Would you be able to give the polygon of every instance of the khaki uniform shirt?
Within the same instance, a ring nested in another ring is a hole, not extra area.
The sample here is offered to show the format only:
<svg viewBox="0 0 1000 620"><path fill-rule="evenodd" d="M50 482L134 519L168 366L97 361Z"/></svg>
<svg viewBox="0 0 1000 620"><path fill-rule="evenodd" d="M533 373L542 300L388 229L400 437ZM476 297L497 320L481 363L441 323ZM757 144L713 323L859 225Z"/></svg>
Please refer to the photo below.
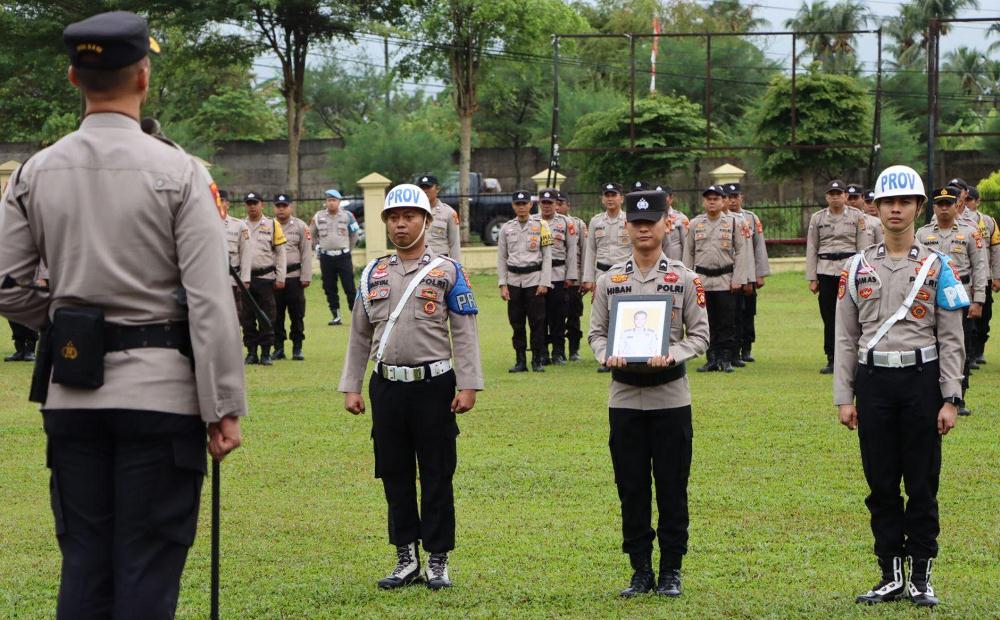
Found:
<svg viewBox="0 0 1000 620"><path fill-rule="evenodd" d="M666 218L668 222L668 230L664 237L662 244L663 253L672 260L683 261L683 251L689 225L689 220L685 214L670 208Z"/></svg>
<svg viewBox="0 0 1000 620"><path fill-rule="evenodd" d="M516 218L508 221L501 228L499 235L497 256L498 286L534 287L541 286L552 287L552 245L551 232L546 221L529 218L523 224ZM541 269L530 273L518 274L509 271L508 266L525 267L539 265Z"/></svg>
<svg viewBox="0 0 1000 620"><path fill-rule="evenodd" d="M626 227L626 217L623 209L615 219L611 219L606 212L597 214L591 219L589 227L589 236L586 254L586 263L584 269L584 282L596 282L597 277L604 271L597 267L597 262L610 266L623 262L631 253L631 242Z"/></svg>
<svg viewBox="0 0 1000 620"><path fill-rule="evenodd" d="M556 213L551 220L545 220L552 234L551 257L552 261L551 282L559 282L575 278L578 270L578 251L579 233L572 219L566 216ZM531 216L531 220L540 221L544 219L539 213ZM562 265L556 265L556 262L562 262Z"/></svg>
<svg viewBox="0 0 1000 620"><path fill-rule="evenodd" d="M966 208L958 219L962 223L966 223L975 228L987 247L986 256L991 279L1000 279L1000 230L992 217L981 212Z"/></svg>
<svg viewBox="0 0 1000 620"><path fill-rule="evenodd" d="M591 313L588 341L598 361L606 360L611 300L614 296L637 294L660 294L672 296L669 343L669 353L677 365L702 355L708 348L709 327L705 303L705 295L698 276L678 261L674 261L661 254L659 263L644 275L635 267L631 256L598 278ZM686 376L659 386L639 387L612 380L609 389L609 407L649 410L666 409L691 405L690 388Z"/></svg>
<svg viewBox="0 0 1000 620"><path fill-rule="evenodd" d="M883 242L883 229L881 220L877 217L866 213L864 214L865 220L865 247Z"/></svg>
<svg viewBox="0 0 1000 620"><path fill-rule="evenodd" d="M88 305L102 307L107 323L135 326L188 320L195 363L173 348L142 348L106 353L104 385L92 391L51 384L43 409L138 409L199 416L208 423L229 415L244 415L247 410L239 328L233 302L224 236L219 228L220 217L206 171L182 150L143 133L137 121L120 113L93 113L85 117L79 129L31 157L13 177L0 212L0 272L23 282L30 281L43 258L49 270L50 293L13 287L0 292L0 315L37 329L43 327L60 307ZM183 288L187 305L178 302Z"/></svg>
<svg viewBox="0 0 1000 620"><path fill-rule="evenodd" d="M846 206L838 216L828 208L823 209L812 215L808 226L806 256L806 279L810 281L816 280L818 275L839 276L847 259L836 260L822 259L817 254L838 253L855 253L867 247L867 241L865 231L868 226L864 213Z"/></svg>
<svg viewBox="0 0 1000 620"><path fill-rule="evenodd" d="M249 229L244 221L227 215L223 223L225 232L230 263L236 270L243 282L250 282L250 277L252 257L250 252L249 235ZM232 286L238 286L233 281Z"/></svg>
<svg viewBox="0 0 1000 620"><path fill-rule="evenodd" d="M931 249L947 255L952 259L950 263L958 277L964 280L966 290L972 302L985 303L989 277L986 255L986 248L976 229L956 222L949 230L940 229L936 222L924 226L915 232L917 240Z"/></svg>
<svg viewBox="0 0 1000 620"><path fill-rule="evenodd" d="M587 262L587 250L589 235L587 224L580 217L571 216L578 233L577 254L577 271L572 276L568 273L566 278L577 280L578 284L583 282L586 260Z"/></svg>
<svg viewBox="0 0 1000 620"><path fill-rule="evenodd" d="M317 212L310 221L309 228L313 243L317 244L320 250L330 251L350 249L356 246L359 227L353 214L340 207L335 214L326 209Z"/></svg>
<svg viewBox="0 0 1000 620"><path fill-rule="evenodd" d="M684 248L684 264L690 269L694 270L698 268L717 269L732 266L734 271L717 276L701 276L706 290L713 291L730 291L733 286L746 284L755 281L752 250L748 236L750 231L732 214L724 212L713 222L704 212L691 220Z"/></svg>
<svg viewBox="0 0 1000 620"><path fill-rule="evenodd" d="M854 404L854 383L860 349L866 346L884 322L899 309L913 287L913 280L923 261L933 251L916 241L908 256L898 260L889 258L883 244L864 249L864 257L874 272L859 267L856 278L859 301L857 306L847 290L847 271L842 271L836 313L833 395L834 405ZM933 345L938 346L941 392L943 397L960 397L964 358L964 337L962 325L962 312L939 309L936 305L938 282L937 275L943 265L939 260L929 273L911 308L875 346L875 351L911 351Z"/></svg>
<svg viewBox="0 0 1000 620"><path fill-rule="evenodd" d="M433 215L432 223L427 236L427 245L438 255L444 255L459 260L461 251L460 222L458 214L448 205L438 200L436 204L432 209Z"/></svg>
<svg viewBox="0 0 1000 620"><path fill-rule="evenodd" d="M275 220L263 215L257 223L245 220L250 232L250 242L252 258L251 276L265 280L276 280L283 283L286 277L286 250L287 242L280 224ZM259 276L252 276L253 271L271 267L276 269Z"/></svg>
<svg viewBox="0 0 1000 620"><path fill-rule="evenodd" d="M750 244L753 255L755 278L763 278L771 275L762 223L759 217L755 214L744 209L730 213L743 219L746 229L750 234Z"/></svg>
<svg viewBox="0 0 1000 620"><path fill-rule="evenodd" d="M455 358L453 363L458 389L482 390L484 386L476 318L477 308L465 274L460 265L451 259L432 270L416 289L404 307L392 331L382 359L384 364L410 366ZM350 337L338 391L348 393L360 393L368 360L374 361L390 315L395 309L411 280L435 256L429 248L420 260L401 261L396 254L376 259L369 273L368 297L354 304Z"/></svg>
<svg viewBox="0 0 1000 620"><path fill-rule="evenodd" d="M291 215L286 225L279 222L287 242L285 246L286 268L299 262L301 268L294 270L288 270L285 278L299 277L301 282L311 282L312 271L313 267L312 260L311 243L312 237L308 227L304 221Z"/></svg>

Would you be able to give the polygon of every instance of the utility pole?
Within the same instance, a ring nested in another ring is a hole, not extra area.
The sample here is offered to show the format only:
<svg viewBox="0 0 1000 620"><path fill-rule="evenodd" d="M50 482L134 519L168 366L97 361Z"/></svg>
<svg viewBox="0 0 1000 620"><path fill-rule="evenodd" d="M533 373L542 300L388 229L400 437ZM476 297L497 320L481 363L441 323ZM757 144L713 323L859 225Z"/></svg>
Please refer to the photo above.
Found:
<svg viewBox="0 0 1000 620"><path fill-rule="evenodd" d="M390 108L390 98L391 90L390 69L389 46L389 40L387 35L383 37L384 49L384 70L385 92L385 109L388 114Z"/></svg>

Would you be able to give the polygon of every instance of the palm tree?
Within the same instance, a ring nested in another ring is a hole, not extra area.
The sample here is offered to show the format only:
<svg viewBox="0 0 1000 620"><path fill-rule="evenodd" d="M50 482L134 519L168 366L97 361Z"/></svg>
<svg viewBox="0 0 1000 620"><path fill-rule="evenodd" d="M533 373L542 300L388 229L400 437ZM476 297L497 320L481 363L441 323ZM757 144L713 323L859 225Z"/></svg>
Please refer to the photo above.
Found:
<svg viewBox="0 0 1000 620"><path fill-rule="evenodd" d="M742 4L740 0L714 0L706 9L706 13L726 31L733 32L751 31L769 25L767 20L754 15L757 6L753 4Z"/></svg>
<svg viewBox="0 0 1000 620"><path fill-rule="evenodd" d="M896 67L906 67L919 63L927 48L927 24L933 19L953 19L964 9L976 9L980 6L978 0L913 0L907 4L901 6L899 16L887 19L884 23L885 31L893 42L886 49L894 55ZM942 23L940 29L941 34L947 34L951 29L951 23ZM993 26L990 31L1000 32L1000 28Z"/></svg>
<svg viewBox="0 0 1000 620"><path fill-rule="evenodd" d="M963 46L946 54L945 59L944 70L956 74L961 84L961 92L965 95L983 94L986 89L983 85L986 59L982 53L976 50Z"/></svg>
<svg viewBox="0 0 1000 620"><path fill-rule="evenodd" d="M987 32L987 37L989 37L995 33L1000 34L1000 23L993 23ZM990 44L987 51L990 53L1000 48L1000 41L997 41Z"/></svg>
<svg viewBox="0 0 1000 620"><path fill-rule="evenodd" d="M1000 110L1000 60L988 59L983 64L983 78L982 83L984 87L984 94L991 98L994 109Z"/></svg>
<svg viewBox="0 0 1000 620"><path fill-rule="evenodd" d="M863 3L857 0L843 0L833 5L828 5L825 0L816 0L812 3L804 2L794 17L785 21L785 27L798 32L820 32L833 34L810 34L805 36L806 44L813 59L820 62L825 70L832 72L858 72L855 51L856 35L845 32L863 29L873 17L871 13Z"/></svg>

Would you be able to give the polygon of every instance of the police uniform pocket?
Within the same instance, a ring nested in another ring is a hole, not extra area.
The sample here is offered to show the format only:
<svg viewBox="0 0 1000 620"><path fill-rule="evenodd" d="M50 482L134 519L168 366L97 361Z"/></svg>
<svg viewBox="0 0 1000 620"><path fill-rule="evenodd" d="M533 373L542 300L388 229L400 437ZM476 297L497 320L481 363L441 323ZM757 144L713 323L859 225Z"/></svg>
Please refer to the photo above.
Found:
<svg viewBox="0 0 1000 620"><path fill-rule="evenodd" d="M431 227L431 233L432 237L447 237L447 224L435 222Z"/></svg>
<svg viewBox="0 0 1000 620"><path fill-rule="evenodd" d="M869 286L862 285L858 287L858 312L859 322L864 323L875 321L879 319L880 301L880 289L873 288Z"/></svg>
<svg viewBox="0 0 1000 620"><path fill-rule="evenodd" d="M415 301L414 315L416 319L421 320L441 321L445 318L444 305L444 293L439 289L429 286L424 286L417 289L415 293Z"/></svg>
<svg viewBox="0 0 1000 620"><path fill-rule="evenodd" d="M370 300L368 314L370 323L377 323L387 321L389 316L389 310L388 297L376 297ZM382 294L380 287L369 292L369 296L373 293L377 296ZM388 295L388 290L384 294Z"/></svg>
<svg viewBox="0 0 1000 620"><path fill-rule="evenodd" d="M172 438L162 469L156 491L151 497L150 519L152 528L166 540L188 547L192 545L195 538L202 482L206 473L207 465L205 438L204 434L194 435L189 434Z"/></svg>

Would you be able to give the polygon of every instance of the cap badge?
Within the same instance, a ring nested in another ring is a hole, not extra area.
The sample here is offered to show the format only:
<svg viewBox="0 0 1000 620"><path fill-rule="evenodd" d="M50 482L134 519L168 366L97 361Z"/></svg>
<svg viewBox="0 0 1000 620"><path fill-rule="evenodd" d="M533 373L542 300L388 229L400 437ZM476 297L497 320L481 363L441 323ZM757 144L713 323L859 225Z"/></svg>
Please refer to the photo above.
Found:
<svg viewBox="0 0 1000 620"><path fill-rule="evenodd" d="M636 205L636 208L640 210L645 210L649 208L649 203L643 198L638 201Z"/></svg>

